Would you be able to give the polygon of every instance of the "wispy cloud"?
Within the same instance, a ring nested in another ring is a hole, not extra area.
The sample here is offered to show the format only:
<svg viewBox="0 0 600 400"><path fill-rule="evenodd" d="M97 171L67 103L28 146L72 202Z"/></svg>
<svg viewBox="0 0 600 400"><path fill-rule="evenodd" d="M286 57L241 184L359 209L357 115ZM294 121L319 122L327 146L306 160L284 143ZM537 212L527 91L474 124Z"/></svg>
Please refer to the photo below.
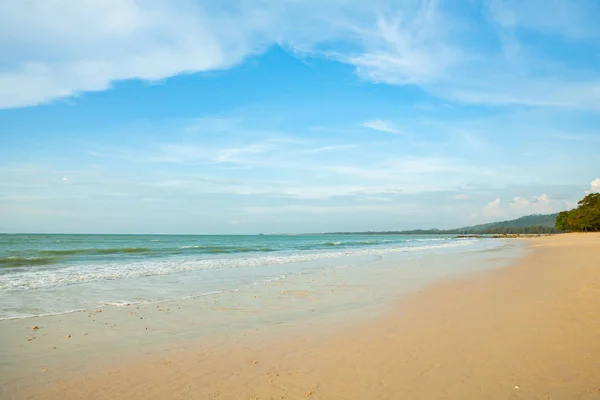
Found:
<svg viewBox="0 0 600 400"><path fill-rule="evenodd" d="M371 120L361 123L361 126L370 129L388 133L396 134L400 134L403 132L392 122L379 119L374 119L376 120Z"/></svg>
<svg viewBox="0 0 600 400"><path fill-rule="evenodd" d="M111 0L99 8L91 2L60 0L49 5L45 2L3 2L0 8L0 35L11 40L0 41L0 51L7 66L0 73L0 108L30 106L91 91L107 90L116 81L131 79L154 81L185 73L227 69L276 44L292 50L298 55L327 57L353 66L359 76L368 81L397 85L418 85L435 95L460 102L503 105L520 104L541 106L597 109L600 102L600 74L597 68L580 58L568 57L544 44L558 41L581 53L598 52L600 7L594 0L534 2L490 0L483 9L478 2L463 1L457 8L435 0L374 2L351 0L342 2L267 0L257 3L235 0L226 4L207 0L148 3L131 0ZM530 41L530 33L541 40Z"/></svg>
<svg viewBox="0 0 600 400"><path fill-rule="evenodd" d="M417 7L412 7L408 2L404 2L393 11L391 17L378 16L375 25L368 30L364 30L361 38L364 51L339 57L342 61L355 66L358 74L366 79L377 82L396 84L421 84L436 81L440 76L445 75L447 70L456 63L460 56L460 51L446 42L445 30L449 28L448 21L441 14L436 1L421 1Z"/></svg>
<svg viewBox="0 0 600 400"><path fill-rule="evenodd" d="M525 2L517 0L489 0L486 5L487 12L497 24L505 28L529 31L537 31L549 34L555 34L568 37L574 40L583 39L593 40L600 36L600 28L597 23L596 17L600 11L600 5L595 0L582 0L577 2L561 1L532 0ZM541 8L551 6L554 13L540 13Z"/></svg>
<svg viewBox="0 0 600 400"><path fill-rule="evenodd" d="M442 187L446 188L456 184L456 176L463 176L470 171L474 171L476 175L489 173L484 169L477 169L460 159L440 157L421 157L410 156L401 158L397 157L380 160L373 164L360 166L350 165L334 165L322 167L326 170L342 175L374 181L394 182L408 191L427 186L433 190L437 190Z"/></svg>
<svg viewBox="0 0 600 400"><path fill-rule="evenodd" d="M349 144L345 145L335 145L319 147L305 151L308 153L318 153L334 151L350 149L357 148L358 146L359 145L352 144Z"/></svg>

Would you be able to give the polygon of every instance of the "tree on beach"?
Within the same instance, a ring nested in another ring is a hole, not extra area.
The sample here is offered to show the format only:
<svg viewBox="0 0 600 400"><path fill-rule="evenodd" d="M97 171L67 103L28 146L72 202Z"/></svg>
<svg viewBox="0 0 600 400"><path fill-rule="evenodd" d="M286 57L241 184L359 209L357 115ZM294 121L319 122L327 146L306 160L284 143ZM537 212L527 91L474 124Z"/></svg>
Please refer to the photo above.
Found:
<svg viewBox="0 0 600 400"><path fill-rule="evenodd" d="M600 193L590 193L578 202L578 207L572 210L559 213L556 219L556 229L561 231L584 232L596 232L600 231Z"/></svg>

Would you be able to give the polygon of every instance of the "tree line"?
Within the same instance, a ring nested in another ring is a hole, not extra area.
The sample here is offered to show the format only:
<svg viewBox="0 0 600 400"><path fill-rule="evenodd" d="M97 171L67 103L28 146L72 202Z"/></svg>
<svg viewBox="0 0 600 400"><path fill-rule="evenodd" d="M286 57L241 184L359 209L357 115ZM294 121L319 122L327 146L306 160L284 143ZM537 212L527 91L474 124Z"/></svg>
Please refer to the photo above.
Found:
<svg viewBox="0 0 600 400"><path fill-rule="evenodd" d="M561 231L580 232L596 232L600 231L600 193L591 193L578 202L578 207L572 210L560 212L557 217L555 226L557 230Z"/></svg>
<svg viewBox="0 0 600 400"><path fill-rule="evenodd" d="M529 225L531 226L520 227L508 226L492 227L484 229L472 230L455 230L450 233L465 234L542 234L557 233L557 231L554 227L550 227L541 225Z"/></svg>

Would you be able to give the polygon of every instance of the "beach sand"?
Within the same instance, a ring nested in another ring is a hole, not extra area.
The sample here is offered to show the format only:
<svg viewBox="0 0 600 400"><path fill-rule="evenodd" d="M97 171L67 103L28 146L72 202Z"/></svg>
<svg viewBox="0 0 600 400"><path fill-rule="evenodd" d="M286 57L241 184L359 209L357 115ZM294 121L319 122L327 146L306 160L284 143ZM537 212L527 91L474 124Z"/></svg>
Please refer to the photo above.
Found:
<svg viewBox="0 0 600 400"><path fill-rule="evenodd" d="M106 365L95 365L93 359L72 361L79 372L64 377L52 375L53 371L40 368L36 383L24 389L5 391L6 398L58 399L435 399L600 399L600 234L570 234L526 239L532 252L509 267L467 275L430 285L424 289L400 299L383 314L363 321L319 320L308 327L291 324L266 332L258 331L218 338L186 339L185 344L148 355L129 356Z"/></svg>

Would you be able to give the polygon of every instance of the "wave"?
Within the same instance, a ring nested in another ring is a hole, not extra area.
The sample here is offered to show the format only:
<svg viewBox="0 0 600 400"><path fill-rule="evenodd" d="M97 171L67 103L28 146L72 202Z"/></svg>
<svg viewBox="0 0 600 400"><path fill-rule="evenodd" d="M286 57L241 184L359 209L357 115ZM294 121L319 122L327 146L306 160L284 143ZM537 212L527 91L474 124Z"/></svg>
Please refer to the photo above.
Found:
<svg viewBox="0 0 600 400"><path fill-rule="evenodd" d="M183 250L189 250L191 249L198 250L203 253L215 254L226 253L236 253L259 252L266 252L275 251L275 249L268 247L248 247L226 246L208 246L192 245L187 246L179 246L178 249Z"/></svg>
<svg viewBox="0 0 600 400"><path fill-rule="evenodd" d="M78 249L54 250L40 250L36 252L37 254L48 255L62 256L77 255L99 255L120 254L124 254L147 253L153 250L148 248L130 247L132 248L100 248Z"/></svg>
<svg viewBox="0 0 600 400"><path fill-rule="evenodd" d="M378 239L372 240L359 240L337 241L330 241L322 242L317 246L309 246L312 248L316 248L320 246L349 246L370 246L381 245L398 244L410 242L415 241L414 239L392 240Z"/></svg>
<svg viewBox="0 0 600 400"><path fill-rule="evenodd" d="M54 264L60 261L60 257L0 257L0 268L13 268L31 266L38 266L45 265Z"/></svg>
<svg viewBox="0 0 600 400"><path fill-rule="evenodd" d="M352 250L369 247L400 245L404 243L423 240L436 240L432 239L397 239L369 238L353 239L349 238L341 240L289 243L270 242L264 243L257 242L251 243L225 244L217 243L191 244L185 245L177 243L163 243L155 245L146 245L122 247L108 245L107 247L53 248L53 245L42 249L23 251L9 250L4 256L14 256L0 259L0 267L35 267L62 262L65 263L61 267L76 263L109 262L114 261L118 256L123 261L129 261L133 258L139 259L143 257L161 258L179 256L207 255L255 253L257 254L271 252L302 251L312 252L328 249L345 249ZM151 239L151 241L159 241L159 239Z"/></svg>
<svg viewBox="0 0 600 400"><path fill-rule="evenodd" d="M301 253L254 256L229 258L213 258L207 259L175 258L152 261L148 259L142 261L118 262L107 262L95 264L85 264L71 265L55 270L47 270L29 269L8 275L0 275L0 290L13 291L53 287L91 282L173 274L199 270L206 270L230 268L262 267L282 264L314 261L314 260L367 255L380 255L401 252L415 252L442 249L465 246L475 243L475 241L459 241L455 242L431 245L381 248L356 249L344 251Z"/></svg>
<svg viewBox="0 0 600 400"><path fill-rule="evenodd" d="M19 266L19 267L36 266L48 264L53 264L61 260L68 261L80 256L134 255L161 256L190 253L213 254L247 253L252 252L270 252L276 250L269 247L248 247L226 246L180 246L175 248L154 248L138 247L116 248L94 248L72 249L57 249L41 250L25 252L12 252L16 256L0 259L0 267L4 267L8 266L12 267Z"/></svg>

